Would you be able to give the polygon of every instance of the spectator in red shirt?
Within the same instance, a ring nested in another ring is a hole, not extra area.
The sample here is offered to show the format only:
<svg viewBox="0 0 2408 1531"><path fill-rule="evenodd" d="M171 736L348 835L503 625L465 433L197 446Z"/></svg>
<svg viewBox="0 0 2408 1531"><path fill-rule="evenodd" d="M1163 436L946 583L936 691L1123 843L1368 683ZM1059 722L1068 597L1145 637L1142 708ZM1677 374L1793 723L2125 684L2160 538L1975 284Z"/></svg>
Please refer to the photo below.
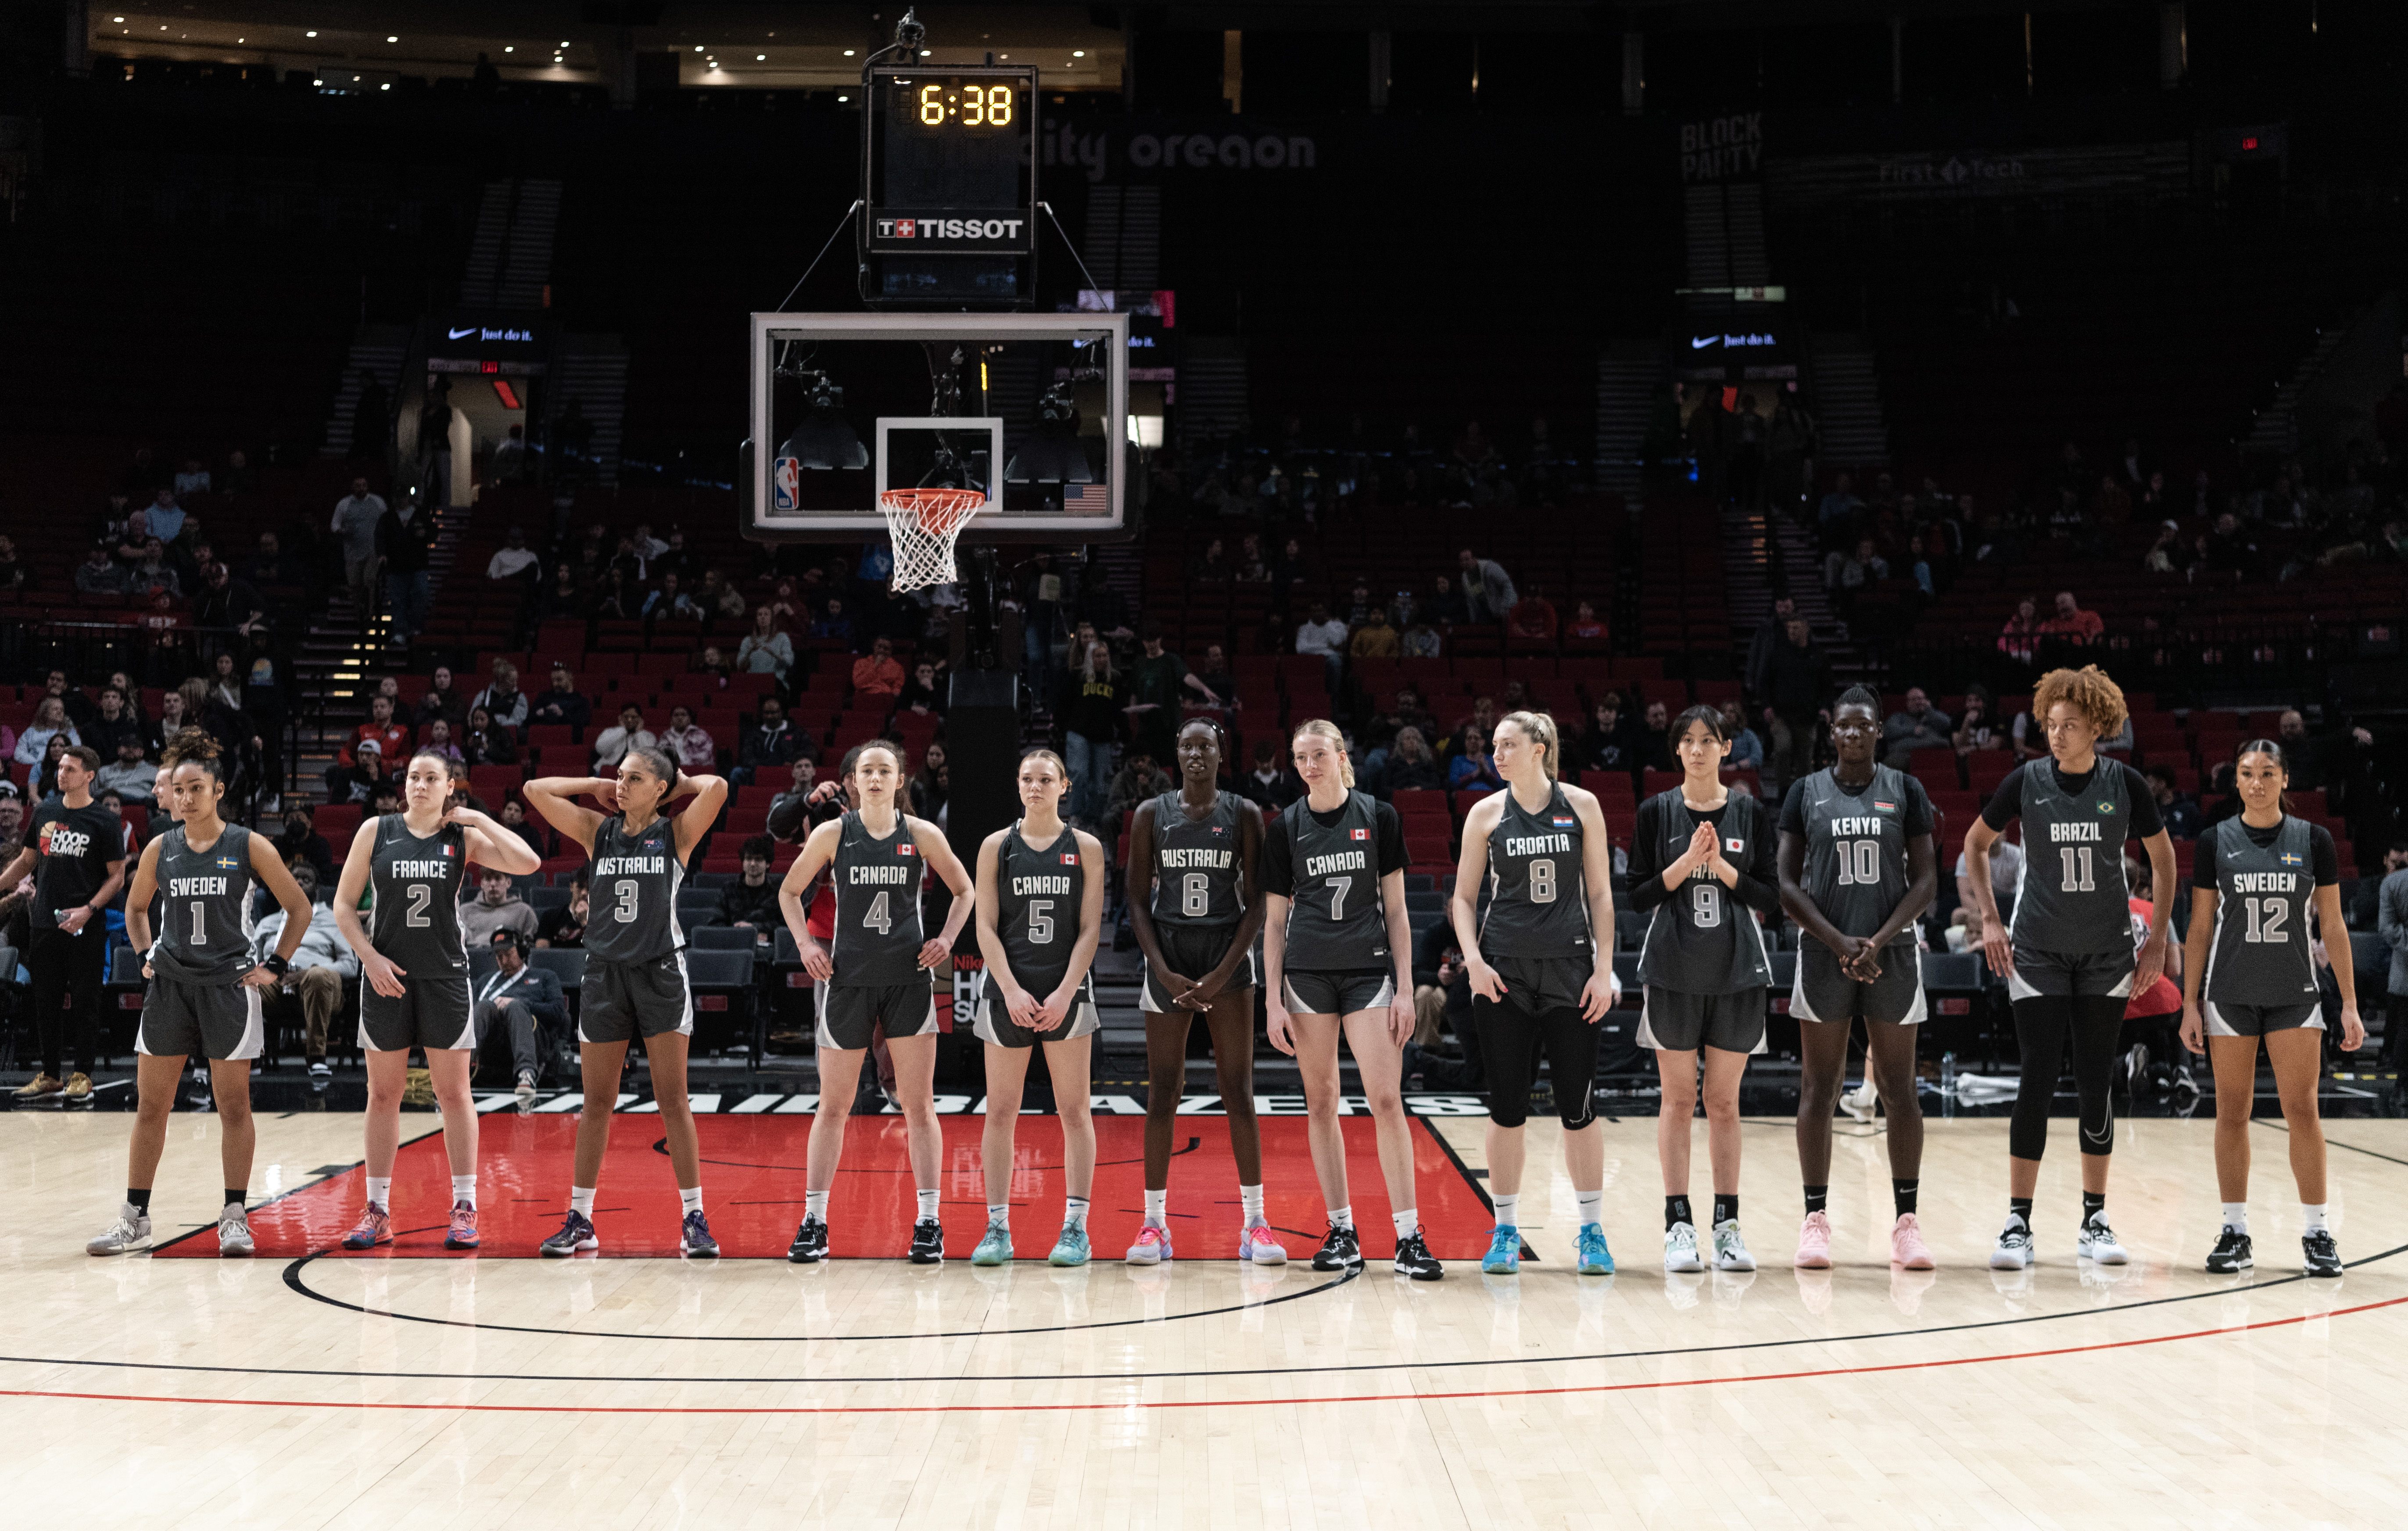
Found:
<svg viewBox="0 0 2408 1531"><path fill-rule="evenodd" d="M355 747L360 741L372 739L377 743L382 762L389 764L405 757L413 742L411 730L395 721L394 704L390 697L380 694L371 699L371 719L357 727L342 757L346 765L357 765Z"/></svg>
<svg viewBox="0 0 2408 1531"><path fill-rule="evenodd" d="M1608 624L1597 613L1593 603L1585 599L1578 604L1573 621L1564 629L1566 637L1585 646L1602 646L1609 635Z"/></svg>
<svg viewBox="0 0 2408 1531"><path fill-rule="evenodd" d="M889 639L882 637L874 640L870 653L855 661L851 681L856 694L892 698L898 695L902 688L904 677L902 666L893 656L893 645Z"/></svg>
<svg viewBox="0 0 2408 1531"><path fill-rule="evenodd" d="M1555 639L1558 625L1556 609L1543 598L1538 586L1534 584L1526 595L1512 607L1507 619L1508 636L1516 639L1551 644Z"/></svg>
<svg viewBox="0 0 2408 1531"><path fill-rule="evenodd" d="M2103 622L2096 612L2079 608L2073 593L2061 590L2055 595L2055 614L2038 626L2039 633L2063 637L2081 643L2096 641L2103 632Z"/></svg>

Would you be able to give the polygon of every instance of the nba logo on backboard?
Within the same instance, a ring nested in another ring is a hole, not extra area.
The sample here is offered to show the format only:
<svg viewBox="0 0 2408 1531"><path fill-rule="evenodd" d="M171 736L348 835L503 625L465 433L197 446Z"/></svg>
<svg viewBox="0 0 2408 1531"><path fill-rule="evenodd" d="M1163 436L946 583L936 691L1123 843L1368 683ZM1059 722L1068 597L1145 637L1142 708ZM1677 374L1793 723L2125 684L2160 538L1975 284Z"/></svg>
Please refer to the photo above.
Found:
<svg viewBox="0 0 2408 1531"><path fill-rule="evenodd" d="M793 456L779 456L773 465L771 502L772 510L792 511L798 509L799 460Z"/></svg>

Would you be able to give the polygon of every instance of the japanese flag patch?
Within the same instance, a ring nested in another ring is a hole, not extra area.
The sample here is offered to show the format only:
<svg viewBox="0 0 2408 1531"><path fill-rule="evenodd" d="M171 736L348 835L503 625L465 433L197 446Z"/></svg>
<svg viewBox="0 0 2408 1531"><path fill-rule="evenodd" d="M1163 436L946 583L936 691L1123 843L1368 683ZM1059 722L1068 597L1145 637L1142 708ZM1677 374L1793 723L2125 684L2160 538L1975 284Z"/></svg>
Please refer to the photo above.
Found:
<svg viewBox="0 0 2408 1531"><path fill-rule="evenodd" d="M1744 848L1744 841L1738 837L1729 837L1725 842L1726 850L1731 852L1742 852Z"/></svg>

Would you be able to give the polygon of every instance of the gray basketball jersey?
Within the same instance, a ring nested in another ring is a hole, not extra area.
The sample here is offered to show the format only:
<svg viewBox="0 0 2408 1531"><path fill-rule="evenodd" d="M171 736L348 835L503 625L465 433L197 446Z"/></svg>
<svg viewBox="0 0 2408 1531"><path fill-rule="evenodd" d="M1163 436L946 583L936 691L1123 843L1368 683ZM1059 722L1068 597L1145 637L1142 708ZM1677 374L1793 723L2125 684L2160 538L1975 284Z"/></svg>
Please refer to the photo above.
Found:
<svg viewBox="0 0 2408 1531"><path fill-rule="evenodd" d="M465 830L456 825L440 825L433 836L422 838L411 833L403 815L390 814L378 818L369 884L373 894L371 945L412 980L461 974L468 970L458 911L467 858Z"/></svg>
<svg viewBox="0 0 2408 1531"><path fill-rule="evenodd" d="M1310 810L1307 798L1299 798L1285 809L1292 879L1283 965L1286 971L1340 971L1381 968L1391 965L1378 861L1378 833L1374 800L1359 791L1351 791L1338 824L1324 827Z"/></svg>
<svg viewBox="0 0 2408 1531"><path fill-rule="evenodd" d="M248 910L254 880L250 859L251 830L228 823L207 851L192 850L183 826L175 826L163 837L155 873L160 891L162 929L150 958L157 972L186 982L232 981L257 965L251 951L252 923Z"/></svg>
<svg viewBox="0 0 2408 1531"><path fill-rule="evenodd" d="M657 818L640 832L628 833L622 815L607 817L595 829L589 880L589 912L583 945L591 957L615 963L646 963L681 949L685 941L676 915L676 899L686 871L677 853L674 821Z"/></svg>
<svg viewBox="0 0 2408 1531"><path fill-rule="evenodd" d="M1844 936L1868 937L1878 931L1905 895L1908 880L1906 820L1911 784L1902 772L1876 764L1870 784L1856 794L1841 789L1830 767L1805 778L1801 808L1806 830L1805 893L1828 922ZM1891 944L1914 946L1914 935L1912 923L1898 932Z"/></svg>
<svg viewBox="0 0 2408 1531"><path fill-rule="evenodd" d="M924 938L919 909L924 865L904 815L897 813L895 831L883 839L868 833L858 811L847 811L842 818L839 842L831 868L837 907L830 954L835 969L833 984L843 987L887 987L926 980L917 962Z"/></svg>
<svg viewBox="0 0 2408 1531"><path fill-rule="evenodd" d="M1568 957L1590 954L1592 948L1584 880L1584 828L1559 785L1551 783L1549 802L1536 812L1524 808L1510 790L1502 794L1502 813L1487 837L1491 901L1480 927L1480 945L1484 956Z"/></svg>
<svg viewBox="0 0 2408 1531"><path fill-rule="evenodd" d="M2283 1006L2315 1000L2319 992L2310 947L2308 910L2315 893L2311 827L2306 821L2286 814L2271 845L2257 846L2239 816L2224 820L2211 829L2219 898L2202 990L2204 1000L2220 1005Z"/></svg>
<svg viewBox="0 0 2408 1531"><path fill-rule="evenodd" d="M1058 986L1066 975L1078 938L1087 868L1073 831L1067 827L1042 851L1028 845L1017 822L1006 833L997 859L997 932L1011 971L1021 988L1042 998Z"/></svg>
<svg viewBox="0 0 2408 1531"><path fill-rule="evenodd" d="M1156 926L1227 926L1237 924L1245 911L1240 874L1238 798L1232 793L1218 793L1212 810L1200 820L1189 822L1177 791L1162 794L1154 801L1155 857L1154 894L1148 910Z"/></svg>
<svg viewBox="0 0 2408 1531"><path fill-rule="evenodd" d="M1706 866L1699 866L1687 882L1653 909L1642 944L1640 975L1643 982L1675 992L1702 994L1735 993L1770 983L1770 967L1762 935L1753 911L1735 898ZM1734 794L1718 827L1726 861L1742 867L1749 864L1757 837L1766 831L1756 798ZM1667 863L1684 853L1700 820L1690 812L1678 787L1659 795L1656 822L1668 842Z"/></svg>
<svg viewBox="0 0 2408 1531"><path fill-rule="evenodd" d="M2123 847L2132 818L2124 773L2103 755L2078 800L2063 791L2051 760L2034 760L2018 768L2023 853L2010 933L2014 945L2058 954L2128 952L2131 941L2128 896L2123 870Z"/></svg>

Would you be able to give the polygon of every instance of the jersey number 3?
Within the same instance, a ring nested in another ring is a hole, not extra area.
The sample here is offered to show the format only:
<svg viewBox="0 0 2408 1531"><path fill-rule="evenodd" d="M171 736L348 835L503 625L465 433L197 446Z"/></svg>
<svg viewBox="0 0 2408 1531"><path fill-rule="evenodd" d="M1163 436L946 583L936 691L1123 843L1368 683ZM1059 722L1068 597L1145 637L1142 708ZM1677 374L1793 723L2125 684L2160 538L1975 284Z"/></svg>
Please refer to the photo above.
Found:
<svg viewBox="0 0 2408 1531"><path fill-rule="evenodd" d="M618 880L614 886L617 902L612 912L613 921L622 923L634 923L638 918L638 881L631 879Z"/></svg>

